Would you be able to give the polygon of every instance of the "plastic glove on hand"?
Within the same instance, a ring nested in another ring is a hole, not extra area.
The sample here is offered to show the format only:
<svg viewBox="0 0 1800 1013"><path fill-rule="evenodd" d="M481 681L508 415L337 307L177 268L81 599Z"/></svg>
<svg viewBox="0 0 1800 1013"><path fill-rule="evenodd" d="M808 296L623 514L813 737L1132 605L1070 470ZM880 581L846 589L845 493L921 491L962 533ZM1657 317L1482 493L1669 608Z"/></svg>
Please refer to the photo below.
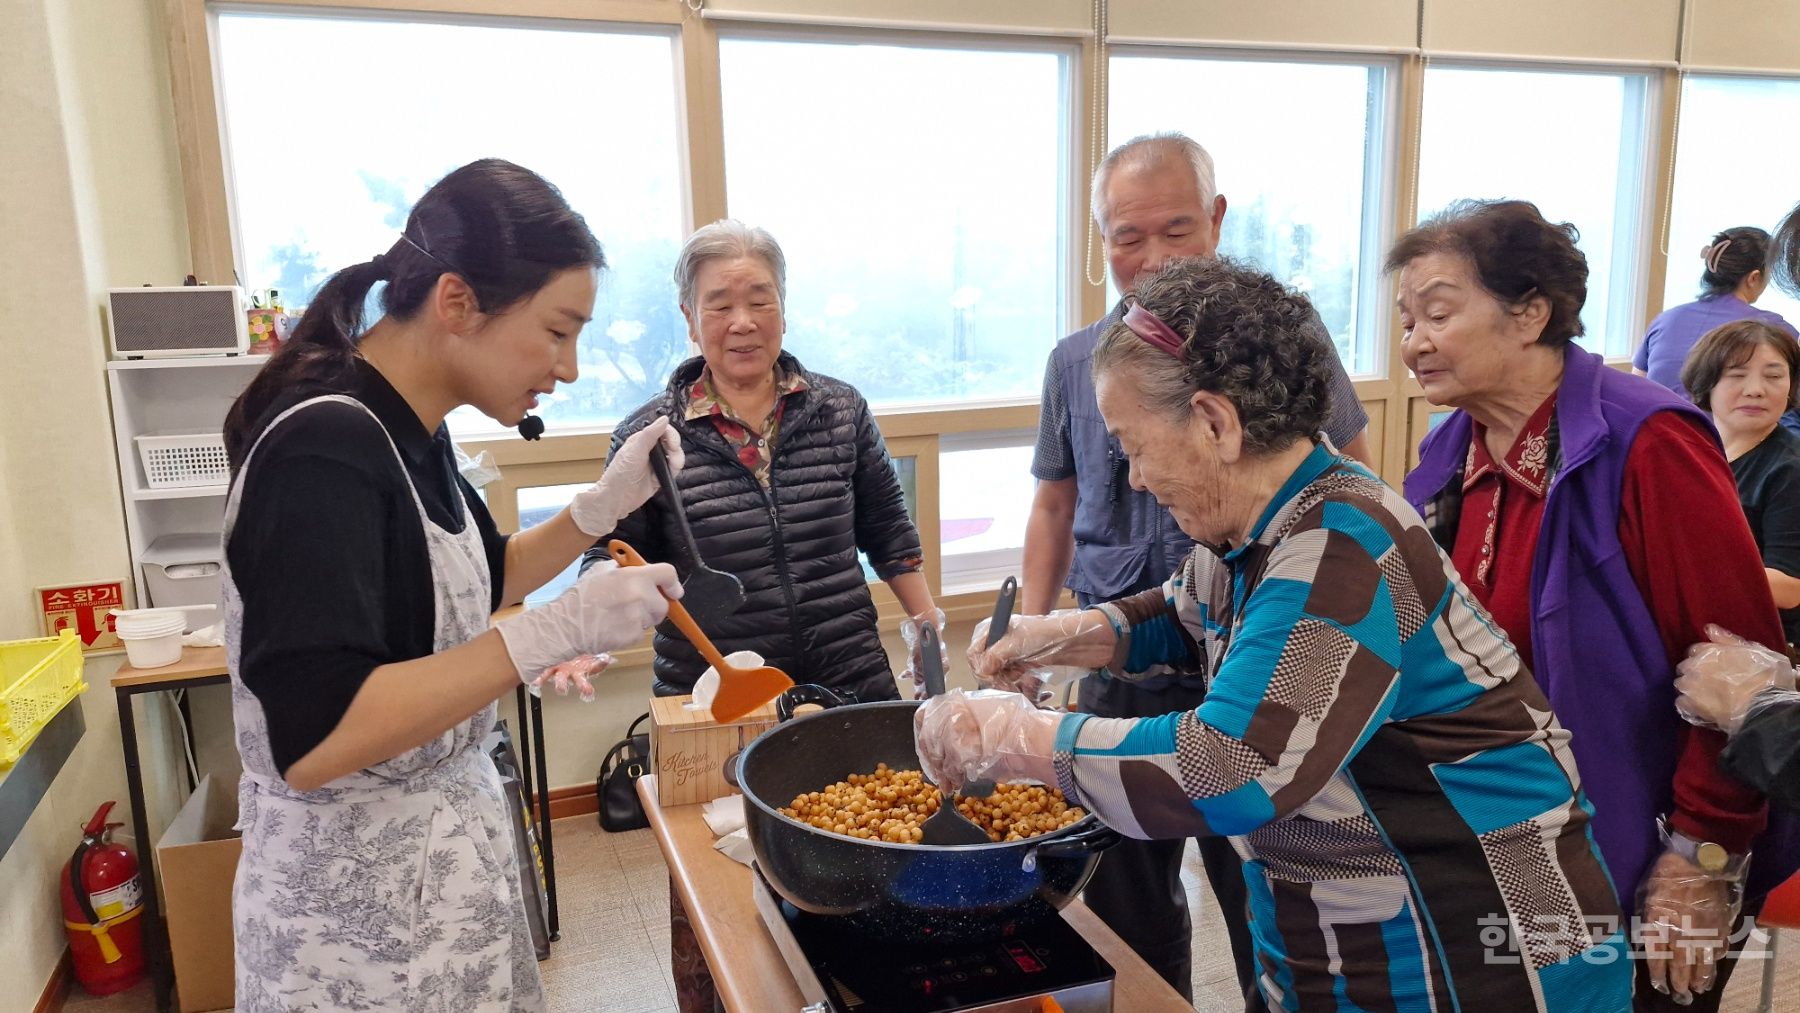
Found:
<svg viewBox="0 0 1800 1013"><path fill-rule="evenodd" d="M1042 615L1013 616L1003 637L990 648L987 643L991 620L977 622L968 652L968 660L974 674L983 684L1020 693L1035 701L1039 697L1049 668L1057 666L1085 669L1100 668L1110 661L1118 638L1102 613L1092 610L1061 610Z"/></svg>
<svg viewBox="0 0 1800 1013"><path fill-rule="evenodd" d="M606 462L600 481L575 496L569 506L571 517L583 532L597 538L612 532L621 520L635 511L652 497L660 487L659 480L650 462L651 449L659 444L664 448L672 473L678 473L684 462L679 436L667 417L659 417L629 438Z"/></svg>
<svg viewBox="0 0 1800 1013"><path fill-rule="evenodd" d="M1744 640L1715 625L1707 625L1708 641L1690 646L1687 658L1677 664L1678 677L1674 683L1680 695L1676 702L1677 711L1690 723L1734 734L1741 726L1755 698L1766 689L1791 690L1795 687L1795 669L1786 656L1760 644Z"/></svg>
<svg viewBox="0 0 1800 1013"><path fill-rule="evenodd" d="M521 680L535 689L546 670L583 655L597 655L637 645L647 631L667 615L669 599L678 599L683 592L674 568L669 563L623 568L607 560L591 566L573 585L548 604L528 609L495 625Z"/></svg>
<svg viewBox="0 0 1800 1013"><path fill-rule="evenodd" d="M1680 853L1665 850L1653 866L1642 890L1642 931L1641 936L1650 984L1659 992L1671 995L1679 1005L1686 1005L1716 984L1717 962L1728 950L1732 927L1742 903L1742 862L1737 862L1736 873L1709 874Z"/></svg>
<svg viewBox="0 0 1800 1013"><path fill-rule="evenodd" d="M942 641L946 623L946 616L942 610L934 608L929 615L923 614L903 620L900 627L901 636L908 649L908 662L900 677L913 684L913 700L925 699L925 688L923 679L920 654L921 646L921 629L928 621L934 626L938 634L938 643L943 669L947 672L950 666L949 650Z"/></svg>
<svg viewBox="0 0 1800 1013"><path fill-rule="evenodd" d="M582 703L592 703L596 696L591 681L614 662L611 654L602 653L594 655L585 655L550 667L531 683L533 690L540 693L543 686L547 684L553 687L558 695L567 695L572 687L577 688Z"/></svg>
<svg viewBox="0 0 1800 1013"><path fill-rule="evenodd" d="M1040 710L1020 694L992 690L964 691L957 688L925 701L914 714L915 742L925 778L952 792L971 782L1029 780L1054 784L1053 754L1057 729L1064 714Z"/></svg>

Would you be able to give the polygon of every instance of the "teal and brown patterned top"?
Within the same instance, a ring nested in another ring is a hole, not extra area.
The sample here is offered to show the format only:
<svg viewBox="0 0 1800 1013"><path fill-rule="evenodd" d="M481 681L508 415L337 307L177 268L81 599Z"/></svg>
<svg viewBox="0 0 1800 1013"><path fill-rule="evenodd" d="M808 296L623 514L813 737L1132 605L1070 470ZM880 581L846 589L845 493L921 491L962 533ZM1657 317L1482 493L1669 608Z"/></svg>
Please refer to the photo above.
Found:
<svg viewBox="0 0 1800 1013"><path fill-rule="evenodd" d="M1626 1011L1631 1005L1631 970L1619 904L1590 832L1591 816L1565 730L1513 647L1467 589L1410 504L1366 470L1320 446L1286 479L1244 544L1222 555L1200 546L1165 586L1103 606L1129 634L1125 678L1163 662L1200 666L1209 681L1199 708L1148 719L1063 718L1054 761L1064 793L1125 834L1149 839L1227 835L1245 862L1261 989L1277 1011L1413 1010Z"/></svg>

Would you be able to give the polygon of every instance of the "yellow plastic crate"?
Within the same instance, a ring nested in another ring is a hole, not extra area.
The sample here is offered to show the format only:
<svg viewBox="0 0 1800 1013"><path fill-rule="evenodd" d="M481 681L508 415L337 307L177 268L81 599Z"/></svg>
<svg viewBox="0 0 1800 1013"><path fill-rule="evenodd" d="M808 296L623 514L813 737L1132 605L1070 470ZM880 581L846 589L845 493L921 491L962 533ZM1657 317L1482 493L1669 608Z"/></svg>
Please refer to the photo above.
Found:
<svg viewBox="0 0 1800 1013"><path fill-rule="evenodd" d="M78 636L71 630L64 630L59 637L0 642L0 770L14 765L36 736L65 705L87 689L83 676L84 660Z"/></svg>

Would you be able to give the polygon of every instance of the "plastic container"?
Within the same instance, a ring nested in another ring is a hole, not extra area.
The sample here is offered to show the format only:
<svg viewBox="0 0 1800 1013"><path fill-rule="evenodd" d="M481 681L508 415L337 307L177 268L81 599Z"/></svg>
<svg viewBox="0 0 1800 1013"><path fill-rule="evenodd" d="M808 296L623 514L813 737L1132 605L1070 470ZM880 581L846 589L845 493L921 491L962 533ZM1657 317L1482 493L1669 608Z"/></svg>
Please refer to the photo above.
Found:
<svg viewBox="0 0 1800 1013"><path fill-rule="evenodd" d="M140 557L148 606L157 608L217 605L221 602L221 569L222 549L220 535L216 533L170 534L156 538Z"/></svg>
<svg viewBox="0 0 1800 1013"><path fill-rule="evenodd" d="M138 436L134 438L143 468L147 486L151 488L175 488L220 485L229 483L229 464L221 432L198 431Z"/></svg>
<svg viewBox="0 0 1800 1013"><path fill-rule="evenodd" d="M178 661L182 653L182 637L186 624L185 614L179 609L140 609L136 610L114 610L114 631L124 644L131 665L141 670L168 666Z"/></svg>
<svg viewBox="0 0 1800 1013"><path fill-rule="evenodd" d="M67 704L88 687L83 679L84 661L79 638L74 630L64 630L59 637L0 642L0 769L10 768L49 721Z"/></svg>

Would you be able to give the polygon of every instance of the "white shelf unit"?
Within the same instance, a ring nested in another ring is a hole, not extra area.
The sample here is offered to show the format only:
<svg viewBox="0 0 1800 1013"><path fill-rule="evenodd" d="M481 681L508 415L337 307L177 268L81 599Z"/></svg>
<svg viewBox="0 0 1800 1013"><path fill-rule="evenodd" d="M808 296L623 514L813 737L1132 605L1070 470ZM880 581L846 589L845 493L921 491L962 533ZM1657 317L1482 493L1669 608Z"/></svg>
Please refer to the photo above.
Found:
<svg viewBox="0 0 1800 1013"><path fill-rule="evenodd" d="M150 600L141 559L158 537L175 534L220 535L228 486L222 485L152 489L145 479L135 437L202 430L221 430L229 407L269 358L261 354L122 360L106 363L117 457L125 503L135 605L145 607L158 604Z"/></svg>

